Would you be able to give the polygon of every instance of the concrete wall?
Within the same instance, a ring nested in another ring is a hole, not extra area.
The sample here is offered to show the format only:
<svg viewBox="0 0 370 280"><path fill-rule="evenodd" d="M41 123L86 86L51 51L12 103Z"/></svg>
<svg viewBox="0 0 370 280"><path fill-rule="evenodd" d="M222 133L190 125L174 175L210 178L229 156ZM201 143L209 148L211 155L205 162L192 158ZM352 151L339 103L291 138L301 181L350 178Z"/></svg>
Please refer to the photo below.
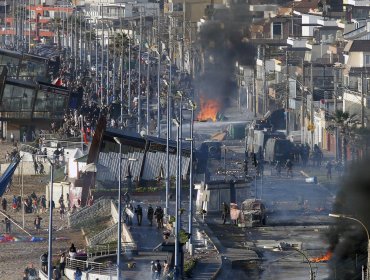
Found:
<svg viewBox="0 0 370 280"><path fill-rule="evenodd" d="M124 242L130 242L134 243L135 242L126 224L124 223L122 223L122 237ZM118 210L115 204L111 200L111 214L114 221L116 224L118 221Z"/></svg>
<svg viewBox="0 0 370 280"><path fill-rule="evenodd" d="M82 275L81 280L90 280L94 279L105 280L117 280L117 276L115 275L110 275L112 276L107 275L103 275L94 273L82 272ZM75 270L74 270L67 268L65 269L65 273L69 280L70 279L74 279L74 274Z"/></svg>

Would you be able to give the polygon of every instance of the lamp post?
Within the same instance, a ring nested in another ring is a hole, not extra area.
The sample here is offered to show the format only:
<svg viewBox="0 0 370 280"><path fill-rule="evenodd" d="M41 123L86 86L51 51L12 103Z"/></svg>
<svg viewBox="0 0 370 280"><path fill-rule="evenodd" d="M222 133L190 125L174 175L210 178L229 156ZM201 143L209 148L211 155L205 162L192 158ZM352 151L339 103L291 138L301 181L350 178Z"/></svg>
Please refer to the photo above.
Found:
<svg viewBox="0 0 370 280"><path fill-rule="evenodd" d="M299 253L304 257L307 262L309 266L310 272L310 280L314 280L315 279L315 275L313 271L311 262L309 258L307 257L306 253L299 249L294 247L291 244L283 242L277 247L281 250L279 251L289 251L293 250Z"/></svg>
<svg viewBox="0 0 370 280"><path fill-rule="evenodd" d="M179 237L180 217L179 213L180 209L180 203L179 192L181 176L181 170L179 170L179 156L181 152L179 148L180 144L180 128L181 124L180 123L177 119L173 119L173 121L177 128L177 162L176 183L176 191L175 212L175 257L174 264L175 272L174 279L176 280L178 279L180 268L179 270L180 259L179 261L180 256L179 251Z"/></svg>
<svg viewBox="0 0 370 280"><path fill-rule="evenodd" d="M161 60L161 56L158 50L155 51L158 57L157 72L157 137L160 138L161 134L160 122L161 120L160 101L160 76ZM159 49L159 44L158 47Z"/></svg>
<svg viewBox="0 0 370 280"><path fill-rule="evenodd" d="M121 241L122 235L122 223L121 225L122 217L122 213L121 192L121 182L122 162L122 144L119 138L115 137L114 136L114 140L119 146L119 168L118 189L118 228L117 249L117 279L121 279L121 255L122 245Z"/></svg>
<svg viewBox="0 0 370 280"><path fill-rule="evenodd" d="M52 280L53 269L52 260L52 235L53 215L53 209L52 205L53 199L53 190L54 170L54 165L52 161L48 158L47 159L50 164L50 180L49 201L49 217L48 238L48 280Z"/></svg>
<svg viewBox="0 0 370 280"><path fill-rule="evenodd" d="M149 127L150 117L149 110L149 102L150 96L149 91L150 73L150 58L149 53L150 49L148 44L145 44L146 47L148 52L147 67L147 74L146 81L147 79L146 86L146 134L149 135Z"/></svg>
<svg viewBox="0 0 370 280"><path fill-rule="evenodd" d="M129 50L128 57L129 62L128 69L128 114L130 118L131 116L131 38L132 37L128 36Z"/></svg>
<svg viewBox="0 0 370 280"><path fill-rule="evenodd" d="M165 205L164 214L166 215L168 214L169 202L169 198L170 180L169 161L169 144L170 136L169 132L170 128L170 111L169 113L170 107L169 103L170 101L170 92L168 89L167 94L167 113L166 111L167 117L167 123L166 124L167 128L166 147L166 201ZM166 80L164 80L164 83L168 86L169 86Z"/></svg>
<svg viewBox="0 0 370 280"><path fill-rule="evenodd" d="M139 50L138 59L138 99L137 112L138 116L137 125L137 132L140 133L141 131L141 54L142 36L142 13L140 8L139 6L140 12L139 10L140 22L140 26L139 24L140 32Z"/></svg>
<svg viewBox="0 0 370 280"><path fill-rule="evenodd" d="M172 115L172 111L171 104L170 95L172 92L172 62L169 56L166 56L166 58L169 63L169 89L167 99L167 114L168 120ZM171 125L169 121L166 123L170 126L168 127L167 128L168 138L172 139L171 138L171 133L172 135L171 129Z"/></svg>
<svg viewBox="0 0 370 280"><path fill-rule="evenodd" d="M190 235L188 243L188 250L190 255L193 255L192 235L193 227L193 202L192 198L193 194L193 150L194 140L193 136L194 124L194 111L196 108L196 104L189 100L189 102L191 109L191 113L190 134L190 166L189 187L189 222L188 220L189 228L189 233Z"/></svg>
<svg viewBox="0 0 370 280"><path fill-rule="evenodd" d="M370 265L370 239L369 232L367 228L364 224L364 223L360 221L360 220L346 215L330 213L329 216L334 218L338 218L347 219L355 221L361 225L365 231L367 236L368 244L367 251L368 255L367 260L367 264L366 279L369 280L370 280L370 275L369 271Z"/></svg>

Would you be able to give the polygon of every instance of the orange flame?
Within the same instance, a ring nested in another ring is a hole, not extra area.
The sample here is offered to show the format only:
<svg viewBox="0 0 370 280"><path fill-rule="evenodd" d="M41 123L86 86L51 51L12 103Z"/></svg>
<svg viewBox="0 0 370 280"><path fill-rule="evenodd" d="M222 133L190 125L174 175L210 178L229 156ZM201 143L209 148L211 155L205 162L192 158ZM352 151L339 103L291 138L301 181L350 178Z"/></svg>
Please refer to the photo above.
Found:
<svg viewBox="0 0 370 280"><path fill-rule="evenodd" d="M330 260L332 256L332 252L330 251L329 250L326 254L315 258L311 258L310 261L313 263L326 262Z"/></svg>
<svg viewBox="0 0 370 280"><path fill-rule="evenodd" d="M217 114L219 111L221 106L220 105L217 100L211 99L207 99L207 100L202 97L200 97L200 111L197 116L197 120L200 121L206 121L210 120L215 121L217 120Z"/></svg>

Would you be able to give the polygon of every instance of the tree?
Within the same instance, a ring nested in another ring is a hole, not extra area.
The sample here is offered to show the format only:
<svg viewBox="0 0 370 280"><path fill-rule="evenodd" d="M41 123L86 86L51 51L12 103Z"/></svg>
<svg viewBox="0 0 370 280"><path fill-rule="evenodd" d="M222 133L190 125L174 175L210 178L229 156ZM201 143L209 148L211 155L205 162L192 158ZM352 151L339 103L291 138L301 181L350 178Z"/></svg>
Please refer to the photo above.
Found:
<svg viewBox="0 0 370 280"><path fill-rule="evenodd" d="M115 33L113 38L111 39L110 40L109 49L111 54L116 53L114 54L119 55L123 52L124 56L127 52L128 48L128 38L126 34L124 33Z"/></svg>
<svg viewBox="0 0 370 280"><path fill-rule="evenodd" d="M347 160L347 152L346 154L347 146L348 142L354 137L354 130L360 122L359 122L357 114L351 114L347 112L340 110L336 110L332 116L331 115L331 120L336 130L337 128L341 139L341 158L342 162L346 162Z"/></svg>

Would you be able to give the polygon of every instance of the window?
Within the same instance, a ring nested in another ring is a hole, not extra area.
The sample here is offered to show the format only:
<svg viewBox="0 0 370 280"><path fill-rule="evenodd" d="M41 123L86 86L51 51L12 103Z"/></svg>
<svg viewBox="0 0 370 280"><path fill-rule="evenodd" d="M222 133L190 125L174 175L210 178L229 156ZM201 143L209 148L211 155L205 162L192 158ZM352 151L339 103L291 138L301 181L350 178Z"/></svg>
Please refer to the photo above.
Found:
<svg viewBox="0 0 370 280"><path fill-rule="evenodd" d="M282 23L278 22L274 22L273 24L273 28L272 32L273 34L273 38L281 38L282 34Z"/></svg>
<svg viewBox="0 0 370 280"><path fill-rule="evenodd" d="M364 66L370 66L370 54L365 54L364 59Z"/></svg>

